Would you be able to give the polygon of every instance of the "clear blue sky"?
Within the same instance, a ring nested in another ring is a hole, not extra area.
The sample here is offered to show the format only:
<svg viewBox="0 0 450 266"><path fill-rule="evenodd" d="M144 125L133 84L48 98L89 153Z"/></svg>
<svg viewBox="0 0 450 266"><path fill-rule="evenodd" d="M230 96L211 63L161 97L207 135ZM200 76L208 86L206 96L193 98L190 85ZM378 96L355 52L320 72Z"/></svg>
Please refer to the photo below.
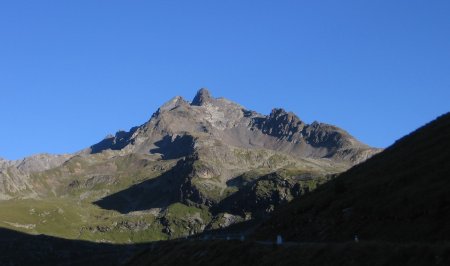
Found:
<svg viewBox="0 0 450 266"><path fill-rule="evenodd" d="M366 144L385 148L397 139L441 114L450 111L450 0L322 1L180 1L120 1L104 0L50 1L16 0L0 2L0 156L11 160L39 152L62 153L74 152L97 142L109 133L144 123L160 105L175 95L180 95L190 100L200 87L208 87L215 96L222 96L240 103L248 108L266 114L274 107L281 107L294 112L307 123L316 120L341 126Z"/></svg>

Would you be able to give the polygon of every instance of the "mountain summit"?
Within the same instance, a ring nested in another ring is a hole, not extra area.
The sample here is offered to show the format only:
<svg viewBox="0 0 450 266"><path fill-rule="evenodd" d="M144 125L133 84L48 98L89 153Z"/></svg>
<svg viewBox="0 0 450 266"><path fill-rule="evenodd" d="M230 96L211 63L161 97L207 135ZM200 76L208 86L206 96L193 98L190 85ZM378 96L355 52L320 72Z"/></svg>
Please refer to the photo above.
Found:
<svg viewBox="0 0 450 266"><path fill-rule="evenodd" d="M208 89L204 88L203 88L198 91L191 104L192 105L201 106L206 103L207 103L212 100L212 98L210 93Z"/></svg>
<svg viewBox="0 0 450 266"><path fill-rule="evenodd" d="M141 126L130 130L130 132L118 132L115 137L108 138L97 144L92 146L90 152L97 153L106 150L121 150L126 153L131 152L159 154L163 157L167 157L169 152L173 156L186 156L189 150L194 146L199 149L219 143L228 146L250 149L262 148L281 152L300 158L326 158L351 165L363 161L379 151L359 142L344 130L331 125L316 122L309 125L300 120L296 115L279 108L273 109L269 115L263 115L245 108L238 104L223 98L213 98L208 90L203 88L199 90L191 103L178 96L161 106L148 122ZM173 149L179 150L179 154L173 155ZM179 142L181 139L190 141Z"/></svg>

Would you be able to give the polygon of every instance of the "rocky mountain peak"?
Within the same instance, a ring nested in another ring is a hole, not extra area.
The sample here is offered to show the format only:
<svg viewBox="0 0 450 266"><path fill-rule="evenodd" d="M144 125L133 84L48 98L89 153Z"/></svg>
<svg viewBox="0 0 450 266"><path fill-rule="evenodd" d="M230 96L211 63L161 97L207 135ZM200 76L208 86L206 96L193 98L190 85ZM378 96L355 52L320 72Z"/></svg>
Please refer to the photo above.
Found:
<svg viewBox="0 0 450 266"><path fill-rule="evenodd" d="M191 105L197 106L201 106L212 101L213 99L208 89L204 88L201 88L197 93L192 102Z"/></svg>
<svg viewBox="0 0 450 266"><path fill-rule="evenodd" d="M274 108L268 116L263 120L261 124L257 125L261 129L263 133L280 138L289 138L291 141L293 136L301 134L301 130L304 128L305 124L295 114L291 112L287 112L281 108Z"/></svg>
<svg viewBox="0 0 450 266"><path fill-rule="evenodd" d="M298 116L291 112L286 112L284 109L280 108L273 108L271 112L269 116L268 115L268 120L275 121L292 124L299 124L303 123Z"/></svg>
<svg viewBox="0 0 450 266"><path fill-rule="evenodd" d="M167 111L169 111L173 109L182 105L188 105L188 103L184 98L180 96L175 96L177 97L174 97L170 100L164 104L159 108L158 112Z"/></svg>

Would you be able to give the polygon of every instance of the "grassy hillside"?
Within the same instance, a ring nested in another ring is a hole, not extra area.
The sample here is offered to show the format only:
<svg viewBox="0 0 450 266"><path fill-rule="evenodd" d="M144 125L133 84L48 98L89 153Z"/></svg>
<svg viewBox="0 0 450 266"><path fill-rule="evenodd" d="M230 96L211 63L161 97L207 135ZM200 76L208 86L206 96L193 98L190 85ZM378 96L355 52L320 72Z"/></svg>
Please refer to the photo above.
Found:
<svg viewBox="0 0 450 266"><path fill-rule="evenodd" d="M264 217L279 205L287 202L326 181L330 174L341 170L340 165L329 164L324 160L301 160L267 150L241 150L237 149L230 149L228 161L211 152L203 156L176 160L161 160L152 155L134 154L116 156L107 152L86 156L75 156L58 167L31 175L30 180L33 184L34 197L25 197L18 193L13 199L0 201L0 227L11 229L35 235L42 234L69 239L73 239L112 243L140 243L150 241L173 239L198 234L204 231L227 227L236 223Z"/></svg>
<svg viewBox="0 0 450 266"><path fill-rule="evenodd" d="M75 203L70 199L58 199L37 200L30 199L26 200L20 200L0 201L0 208L1 217L0 222L0 227L14 230L34 235L41 234L69 239L90 240L88 241L118 243L139 243L151 240L159 240L168 239L168 236L162 232L163 228L157 216L151 213L137 213L133 215L123 215L117 212L107 211L88 203Z"/></svg>
<svg viewBox="0 0 450 266"><path fill-rule="evenodd" d="M290 240L305 241L349 241L357 234L360 239L372 241L376 240L401 242L408 241L450 241L450 114L448 113L398 141L383 152L342 174L337 178L321 186L313 192L297 199L274 213L271 219L262 225L255 235L256 238L267 239L279 234Z"/></svg>

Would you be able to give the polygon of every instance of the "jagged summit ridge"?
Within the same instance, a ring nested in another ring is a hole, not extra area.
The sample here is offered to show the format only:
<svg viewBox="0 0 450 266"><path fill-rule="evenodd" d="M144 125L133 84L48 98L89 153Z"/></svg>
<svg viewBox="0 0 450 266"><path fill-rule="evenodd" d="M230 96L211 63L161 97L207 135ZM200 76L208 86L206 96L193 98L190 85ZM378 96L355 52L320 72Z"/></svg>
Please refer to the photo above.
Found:
<svg viewBox="0 0 450 266"><path fill-rule="evenodd" d="M281 108L274 108L268 116L262 121L261 128L262 132L279 138L287 138L291 139L295 138L295 134L301 132L306 125L305 123L298 118L295 114L291 112L287 112ZM301 135L297 135L297 137L301 137Z"/></svg>
<svg viewBox="0 0 450 266"><path fill-rule="evenodd" d="M179 137L188 136L196 144L186 143L189 147L194 146L198 149L210 149L217 144L248 149L261 148L278 151L298 157L325 158L347 162L351 164L357 163L366 159L380 150L371 148L358 141L345 131L337 127L321 123L306 124L296 115L281 108L274 108L269 115L263 115L247 109L240 105L224 98L214 98L208 89L202 88L197 92L191 104L179 96L173 98L158 109L147 123L128 132L124 132L91 147L91 152L96 153L106 150L119 150L123 153L137 153L153 154L166 151L174 145L173 141ZM186 155L184 152L179 155Z"/></svg>

